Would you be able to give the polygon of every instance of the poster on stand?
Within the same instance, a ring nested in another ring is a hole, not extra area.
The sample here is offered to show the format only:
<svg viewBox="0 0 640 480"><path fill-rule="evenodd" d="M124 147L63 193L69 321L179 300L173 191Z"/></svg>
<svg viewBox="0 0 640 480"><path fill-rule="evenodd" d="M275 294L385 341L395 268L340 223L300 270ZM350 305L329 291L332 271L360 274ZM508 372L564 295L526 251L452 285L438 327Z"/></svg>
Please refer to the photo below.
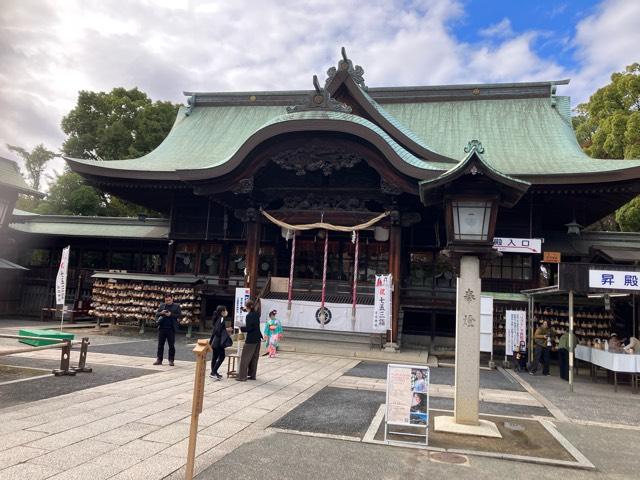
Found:
<svg viewBox="0 0 640 480"><path fill-rule="evenodd" d="M246 302L251 298L251 293L249 288L236 288L235 294L234 311L234 325L236 328L241 326L245 326L246 313L244 309Z"/></svg>
<svg viewBox="0 0 640 480"><path fill-rule="evenodd" d="M505 356L513 355L514 347L518 347L523 341L526 346L526 329L527 325L526 318L526 311L522 310L507 310L505 313L506 338L505 343Z"/></svg>
<svg viewBox="0 0 640 480"><path fill-rule="evenodd" d="M421 426L428 428L429 417L428 410L430 372L428 367L424 366L389 364L387 372L387 387L386 420L387 424L410 426Z"/></svg>
<svg viewBox="0 0 640 480"><path fill-rule="evenodd" d="M59 305L64 306L65 302L66 292L67 276L68 264L69 258L70 246L68 246L63 249L60 263L59 268L56 279L56 304Z"/></svg>
<svg viewBox="0 0 640 480"><path fill-rule="evenodd" d="M392 277L391 273L386 275L376 275L375 279L373 321L373 331L378 332L383 332L389 330L391 327L392 305Z"/></svg>

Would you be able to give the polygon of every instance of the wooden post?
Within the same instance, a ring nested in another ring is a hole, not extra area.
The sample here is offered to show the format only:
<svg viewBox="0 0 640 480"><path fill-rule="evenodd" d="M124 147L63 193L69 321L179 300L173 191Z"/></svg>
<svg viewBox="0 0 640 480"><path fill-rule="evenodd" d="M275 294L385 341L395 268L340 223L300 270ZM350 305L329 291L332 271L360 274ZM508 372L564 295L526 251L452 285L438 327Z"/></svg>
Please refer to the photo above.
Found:
<svg viewBox="0 0 640 480"><path fill-rule="evenodd" d="M250 289L253 295L255 295L257 282L260 241L260 223L257 212L254 208L249 208L246 213L247 217L246 228L247 226L247 236L245 264L246 271L245 278L245 287Z"/></svg>
<svg viewBox="0 0 640 480"><path fill-rule="evenodd" d="M199 339L193 351L196 356L196 363L191 420L185 480L193 480L194 466L199 415L203 409L203 401L205 382L205 371L206 367L207 353L211 351L211 347L206 339Z"/></svg>

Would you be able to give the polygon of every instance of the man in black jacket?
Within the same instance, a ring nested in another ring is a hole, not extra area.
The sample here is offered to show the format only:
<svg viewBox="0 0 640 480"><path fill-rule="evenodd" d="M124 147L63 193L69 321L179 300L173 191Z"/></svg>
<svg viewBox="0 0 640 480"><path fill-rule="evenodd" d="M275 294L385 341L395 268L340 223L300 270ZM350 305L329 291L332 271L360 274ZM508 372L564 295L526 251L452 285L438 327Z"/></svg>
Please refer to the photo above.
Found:
<svg viewBox="0 0 640 480"><path fill-rule="evenodd" d="M246 333L245 343L242 349L239 370L236 379L238 381L255 380L260 351L260 343L263 338L260 329L260 318L259 313L254 310L255 306L254 302L250 300L246 303L245 307L248 312L246 318L246 326L240 329Z"/></svg>
<svg viewBox="0 0 640 480"><path fill-rule="evenodd" d="M175 333L177 329L177 324L181 314L181 309L179 305L173 302L173 295L168 292L165 296L165 302L161 304L156 313L156 320L158 327L158 336L157 359L154 365L161 365L163 360L164 350L164 344L166 340L169 346L168 358L170 366L174 366L175 350Z"/></svg>

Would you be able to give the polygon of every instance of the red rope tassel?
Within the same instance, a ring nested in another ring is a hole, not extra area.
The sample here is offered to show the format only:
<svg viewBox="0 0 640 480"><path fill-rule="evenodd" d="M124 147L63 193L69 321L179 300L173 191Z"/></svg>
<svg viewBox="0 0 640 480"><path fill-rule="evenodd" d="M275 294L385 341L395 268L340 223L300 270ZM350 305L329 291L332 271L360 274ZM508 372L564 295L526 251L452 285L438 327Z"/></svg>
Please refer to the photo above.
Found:
<svg viewBox="0 0 640 480"><path fill-rule="evenodd" d="M326 291L326 280L327 272L328 252L328 248L329 232L327 229L325 232L324 256L323 271L322 283L321 306L321 324L324 328L326 317L325 305Z"/></svg>
<svg viewBox="0 0 640 480"><path fill-rule="evenodd" d="M357 294L357 286L359 263L359 231L356 230L354 233L355 241L354 266L353 286L352 295L352 322L355 322L356 316Z"/></svg>
<svg viewBox="0 0 640 480"><path fill-rule="evenodd" d="M294 271L295 259L296 242L296 238L295 231L293 231L292 248L291 253L290 270L288 288L288 304L287 308L289 313L291 311L292 301L292 291Z"/></svg>

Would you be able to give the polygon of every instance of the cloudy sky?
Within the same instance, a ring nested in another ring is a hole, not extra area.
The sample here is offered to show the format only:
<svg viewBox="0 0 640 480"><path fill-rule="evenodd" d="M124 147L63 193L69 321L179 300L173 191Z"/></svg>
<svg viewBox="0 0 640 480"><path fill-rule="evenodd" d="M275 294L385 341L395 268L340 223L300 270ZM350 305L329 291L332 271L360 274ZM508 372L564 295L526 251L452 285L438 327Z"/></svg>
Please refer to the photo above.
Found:
<svg viewBox="0 0 640 480"><path fill-rule="evenodd" d="M571 84L558 90L560 94L571 95L575 106L608 81L610 74L640 59L640 1L634 0L412 0L325 0L319 1L275 0L1 0L0 19L0 156L20 160L6 149L6 142L30 149L40 143L58 151L64 138L59 121L74 106L79 90L109 90L117 86L138 87L155 99L183 102L182 90L217 91L289 89L309 89L314 72L322 78L328 67L337 64L343 44L354 62L363 66L368 86L424 85L458 83L530 81L571 78ZM63 162L55 160L50 170L60 170Z"/></svg>

